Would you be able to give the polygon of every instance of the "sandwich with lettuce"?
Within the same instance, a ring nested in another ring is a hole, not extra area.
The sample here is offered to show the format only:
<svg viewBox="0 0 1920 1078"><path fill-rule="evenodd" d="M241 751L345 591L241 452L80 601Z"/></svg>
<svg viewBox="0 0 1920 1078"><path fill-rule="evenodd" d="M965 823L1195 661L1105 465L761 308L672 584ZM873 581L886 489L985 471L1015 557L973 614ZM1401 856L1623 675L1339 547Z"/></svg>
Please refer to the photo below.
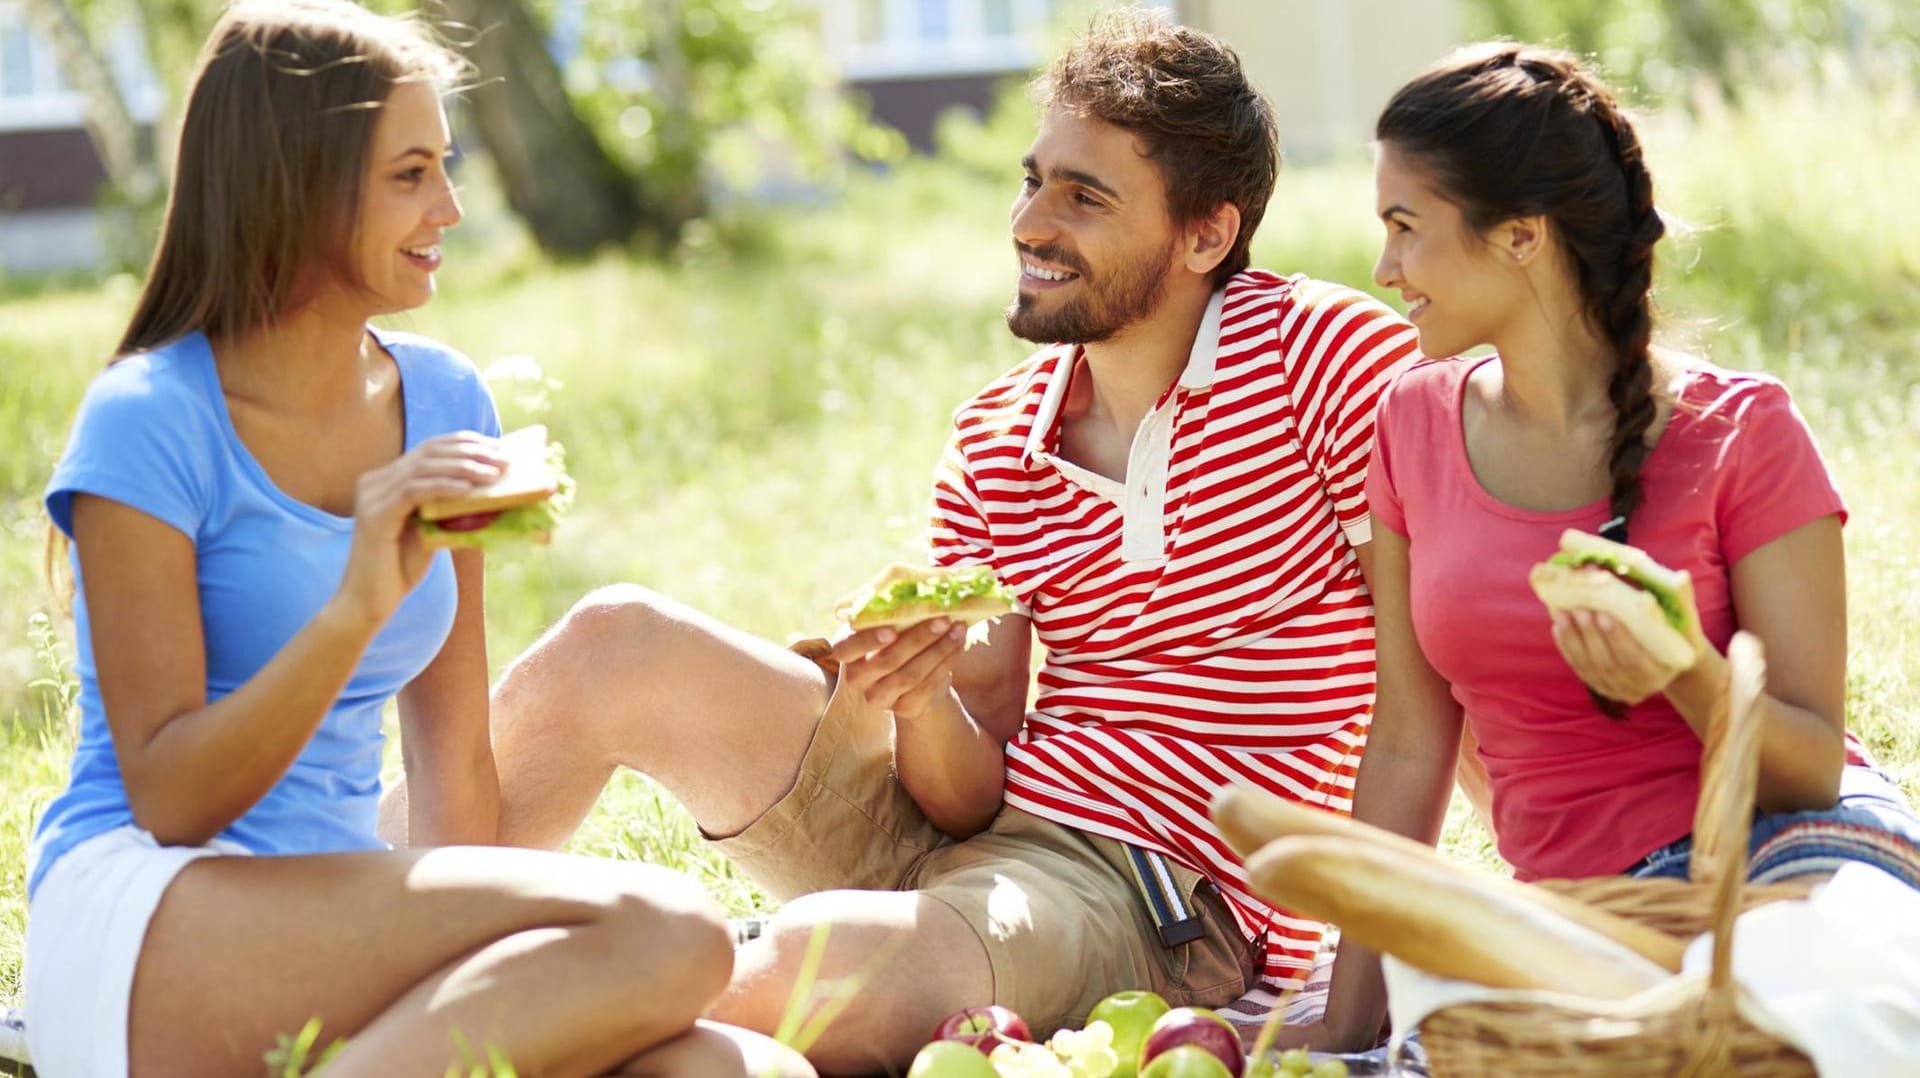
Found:
<svg viewBox="0 0 1920 1078"><path fill-rule="evenodd" d="M573 482L566 473L562 446L549 440L544 425L532 425L502 436L498 444L507 466L493 483L459 497L425 503L418 510L420 534L426 547L491 549L501 545L522 542L545 544L572 501Z"/></svg>
<svg viewBox="0 0 1920 1078"><path fill-rule="evenodd" d="M856 631L884 626L902 627L938 617L969 625L999 617L1014 610L1016 595L986 566L939 568L894 564L836 605L836 615Z"/></svg>
<svg viewBox="0 0 1920 1078"><path fill-rule="evenodd" d="M1554 612L1582 609L1605 614L1624 627L1659 664L1677 674L1692 667L1696 660L1694 598L1690 575L1661 566L1642 550L1570 528L1562 533L1558 551L1530 571L1529 582L1536 595Z"/></svg>

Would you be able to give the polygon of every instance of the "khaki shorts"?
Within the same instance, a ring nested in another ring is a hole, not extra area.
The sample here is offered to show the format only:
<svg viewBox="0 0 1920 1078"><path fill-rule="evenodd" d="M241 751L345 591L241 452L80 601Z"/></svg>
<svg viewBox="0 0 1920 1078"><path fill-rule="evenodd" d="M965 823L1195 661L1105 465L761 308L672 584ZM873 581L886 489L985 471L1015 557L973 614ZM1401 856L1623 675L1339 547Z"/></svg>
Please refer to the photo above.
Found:
<svg viewBox="0 0 1920 1078"><path fill-rule="evenodd" d="M1218 891L1200 875L1170 862L1176 885L1205 920L1206 934L1173 949L1161 944L1121 844L1005 806L985 832L958 843L930 824L892 772L889 716L853 694L834 691L791 791L742 833L716 843L725 854L779 899L835 889L917 891L950 906L972 927L990 959L995 984L994 1001L1019 1012L1041 1037L1061 1026L1078 1026L1096 1001L1121 988L1150 988L1176 1006L1219 1006L1240 997L1253 982L1259 955L1239 931ZM838 675L822 641L806 641L793 649Z"/></svg>

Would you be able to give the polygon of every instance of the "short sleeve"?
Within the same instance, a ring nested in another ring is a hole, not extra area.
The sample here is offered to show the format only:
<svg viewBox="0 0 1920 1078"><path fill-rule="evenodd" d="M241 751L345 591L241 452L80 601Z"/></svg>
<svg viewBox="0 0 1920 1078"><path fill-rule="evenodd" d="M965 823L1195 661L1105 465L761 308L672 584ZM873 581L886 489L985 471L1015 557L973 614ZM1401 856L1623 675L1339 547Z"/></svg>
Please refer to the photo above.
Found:
<svg viewBox="0 0 1920 1078"><path fill-rule="evenodd" d="M1847 518L1843 501L1808 426L1784 386L1769 380L1762 381L1738 416L1735 443L1727 457L1731 466L1721 480L1718 512L1722 551L1729 566L1766 544L1810 522L1832 515Z"/></svg>
<svg viewBox="0 0 1920 1078"><path fill-rule="evenodd" d="M195 538L209 510L214 448L194 433L202 413L201 404L165 377L152 357L137 356L119 361L96 378L81 401L67 446L45 490L45 506L56 527L72 539L72 496L82 493L118 501Z"/></svg>
<svg viewBox="0 0 1920 1078"><path fill-rule="evenodd" d="M1395 423L1405 409L1405 401L1396 406L1396 384L1381 394L1374 422L1374 437L1366 478L1366 498L1371 518L1400 536L1407 536L1407 526L1404 508L1398 491L1393 465L1393 449L1395 442Z"/></svg>
<svg viewBox="0 0 1920 1078"><path fill-rule="evenodd" d="M993 546L984 501L980 495L965 452L961 431L957 429L948 443L936 468L932 490L929 537L929 560L932 565L945 568L978 565L994 566ZM1016 601L1015 612L1029 616L1032 612L1024 601Z"/></svg>
<svg viewBox="0 0 1920 1078"><path fill-rule="evenodd" d="M1304 280L1298 301L1307 309L1282 316L1294 327L1282 335L1288 341L1296 419L1308 459L1332 501L1339 526L1356 547L1371 540L1367 477L1375 442L1375 411L1380 395L1395 375L1419 359L1415 329L1382 303L1348 288Z"/></svg>
<svg viewBox="0 0 1920 1078"><path fill-rule="evenodd" d="M931 564L942 567L991 564L991 538L984 505L968 468L960 434L957 430L946 446L935 472L932 492L929 549Z"/></svg>

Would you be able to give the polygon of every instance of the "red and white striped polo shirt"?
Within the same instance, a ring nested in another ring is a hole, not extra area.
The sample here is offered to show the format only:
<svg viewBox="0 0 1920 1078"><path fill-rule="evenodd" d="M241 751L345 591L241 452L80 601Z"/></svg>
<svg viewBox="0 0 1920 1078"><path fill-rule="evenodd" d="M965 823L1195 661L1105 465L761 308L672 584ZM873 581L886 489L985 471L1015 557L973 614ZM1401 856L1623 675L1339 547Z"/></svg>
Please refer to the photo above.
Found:
<svg viewBox="0 0 1920 1078"><path fill-rule="evenodd" d="M1288 797L1347 811L1374 696L1374 621L1353 547L1371 539L1364 491L1376 399L1394 373L1418 356L1413 328L1380 303L1348 288L1251 270L1235 276L1213 298L1185 369L1139 426L1123 485L1058 457L1058 411L1082 351L1063 345L1039 351L962 406L934 487L932 555L936 565L989 564L1021 597L1045 651L1037 699L1007 753L1007 802L1033 814L1164 853L1217 882L1250 939L1268 933L1267 980L1279 985L1304 979L1320 937L1319 923L1275 911L1248 890L1241 866L1207 819L1209 799L1223 782L1249 782Z"/></svg>

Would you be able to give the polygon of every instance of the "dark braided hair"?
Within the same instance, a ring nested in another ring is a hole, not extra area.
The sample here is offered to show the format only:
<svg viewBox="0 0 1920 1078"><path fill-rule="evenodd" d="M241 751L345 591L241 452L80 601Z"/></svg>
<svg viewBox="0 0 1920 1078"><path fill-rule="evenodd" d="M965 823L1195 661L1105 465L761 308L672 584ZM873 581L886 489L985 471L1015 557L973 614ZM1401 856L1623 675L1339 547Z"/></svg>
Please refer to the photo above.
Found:
<svg viewBox="0 0 1920 1078"><path fill-rule="evenodd" d="M1650 350L1652 325L1651 292L1654 248L1665 232L1638 137L1609 88L1571 54L1508 42L1464 48L1399 89L1376 123L1376 139L1415 160L1476 231L1527 215L1546 217L1573 260L1586 319L1614 349L1616 366L1607 386L1616 419L1607 457L1611 517L1601 534L1625 543L1628 521L1644 499L1640 474L1651 447L1646 438L1655 417ZM1622 704L1595 697L1602 710L1614 717L1625 715Z"/></svg>

